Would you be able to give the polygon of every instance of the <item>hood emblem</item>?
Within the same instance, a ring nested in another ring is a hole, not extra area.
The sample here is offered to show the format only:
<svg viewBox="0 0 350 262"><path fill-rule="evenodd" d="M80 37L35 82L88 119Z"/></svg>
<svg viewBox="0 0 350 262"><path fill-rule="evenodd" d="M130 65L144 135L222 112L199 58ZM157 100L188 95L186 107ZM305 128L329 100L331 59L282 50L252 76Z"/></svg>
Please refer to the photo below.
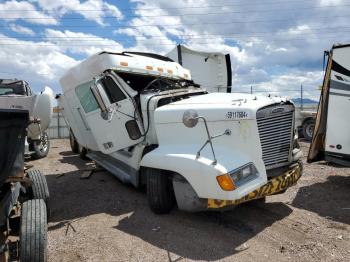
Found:
<svg viewBox="0 0 350 262"><path fill-rule="evenodd" d="M276 114L274 113L280 113L284 112L285 109L283 107L279 107L277 108L273 108L275 109L271 110L271 114L272 113Z"/></svg>

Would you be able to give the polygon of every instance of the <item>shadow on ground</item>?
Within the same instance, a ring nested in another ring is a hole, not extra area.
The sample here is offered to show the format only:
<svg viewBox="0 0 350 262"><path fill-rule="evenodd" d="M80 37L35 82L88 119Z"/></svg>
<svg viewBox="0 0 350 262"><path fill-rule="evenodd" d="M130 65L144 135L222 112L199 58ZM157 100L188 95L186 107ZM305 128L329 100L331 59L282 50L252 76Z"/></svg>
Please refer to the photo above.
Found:
<svg viewBox="0 0 350 262"><path fill-rule="evenodd" d="M159 248L178 255L183 258L198 260L216 260L221 259L244 250L244 243L271 225L289 215L293 210L283 203L269 203L261 205L243 205L231 211L223 212L205 212L193 214L179 211L175 208L170 214L160 216L152 213L148 207L146 196L143 191L121 183L110 174L105 172L93 174L89 179L80 179L81 172L75 171L55 175L47 175L51 198L50 200L51 214L49 230L73 227L70 223L91 215L105 213L115 217L113 224L105 227L119 230L142 239ZM62 152L63 161L80 167L87 165L75 155Z"/></svg>
<svg viewBox="0 0 350 262"><path fill-rule="evenodd" d="M297 194L292 203L293 206L298 208L303 209L314 212L318 214L323 217L330 219L334 221L339 222L350 224L350 200L349 196L350 190L350 176L341 176L336 174L333 176L329 176L327 181L320 183L316 183L309 186L304 186L299 189Z"/></svg>

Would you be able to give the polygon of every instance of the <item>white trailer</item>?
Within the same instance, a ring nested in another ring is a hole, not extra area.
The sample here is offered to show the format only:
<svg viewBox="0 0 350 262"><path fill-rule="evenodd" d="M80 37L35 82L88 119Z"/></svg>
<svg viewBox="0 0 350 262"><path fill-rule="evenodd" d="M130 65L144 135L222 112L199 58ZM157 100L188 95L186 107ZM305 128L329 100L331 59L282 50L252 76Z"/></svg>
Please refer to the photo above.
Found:
<svg viewBox="0 0 350 262"><path fill-rule="evenodd" d="M322 159L344 165L350 166L350 118L348 110L350 111L350 44L346 45L335 45L328 53L328 58L327 69L325 75L316 120L315 129L308 157L309 162L317 161Z"/></svg>
<svg viewBox="0 0 350 262"><path fill-rule="evenodd" d="M137 53L125 52L121 53L101 52L87 59L68 71L60 80L63 92L59 99L60 108L73 133L72 140L73 150L76 141L80 148L80 153L95 161L123 181L137 186L146 186L149 205L155 213L165 213L170 211L176 202L180 209L190 211L222 208L282 192L297 182L301 175L302 166L300 162L301 152L296 140L294 121L294 104L284 98L242 94L209 93L191 80L191 72L169 58L149 53Z"/></svg>

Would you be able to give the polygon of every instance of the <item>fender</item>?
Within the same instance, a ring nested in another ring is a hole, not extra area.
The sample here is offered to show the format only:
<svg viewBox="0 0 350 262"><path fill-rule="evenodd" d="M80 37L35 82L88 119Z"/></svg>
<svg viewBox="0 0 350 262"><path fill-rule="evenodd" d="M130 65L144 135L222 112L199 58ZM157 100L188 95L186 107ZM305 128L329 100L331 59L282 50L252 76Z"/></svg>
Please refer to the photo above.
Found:
<svg viewBox="0 0 350 262"><path fill-rule="evenodd" d="M265 172L257 179L242 187L233 191L223 191L218 184L216 177L219 175L225 174L236 167L242 166L247 163L252 162L250 159L244 158L237 151L237 156L240 155L240 158L235 158L236 154L230 154L230 158L232 163L229 166L219 159L217 165L212 165L213 160L204 156L196 159L196 154L193 154L193 150L184 150L184 147L179 148L171 147L171 148L163 146L156 149L146 154L141 161L140 165L144 167L154 168L176 172L185 178L195 191L199 198L212 198L216 196L220 199L232 200L243 196L251 192L266 183L266 174Z"/></svg>

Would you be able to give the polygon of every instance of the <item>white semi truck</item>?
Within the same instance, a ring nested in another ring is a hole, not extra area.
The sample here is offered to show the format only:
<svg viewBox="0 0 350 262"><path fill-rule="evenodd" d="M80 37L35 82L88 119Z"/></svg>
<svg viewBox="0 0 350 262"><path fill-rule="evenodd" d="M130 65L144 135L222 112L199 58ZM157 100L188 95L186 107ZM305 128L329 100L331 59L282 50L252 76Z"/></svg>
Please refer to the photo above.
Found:
<svg viewBox="0 0 350 262"><path fill-rule="evenodd" d="M123 182L132 184L136 187L146 186L149 206L156 213L168 213L176 203L180 209L190 211L224 208L282 192L296 183L302 173L302 167L300 161L301 153L295 135L294 104L284 98L243 94L209 93L191 80L191 72L167 57L148 53L126 52L120 53L102 52L90 57L68 71L60 80L63 92L59 97L60 108L74 135L73 140L79 144L80 151L116 176Z"/></svg>
<svg viewBox="0 0 350 262"><path fill-rule="evenodd" d="M348 110L350 109L350 44L346 45L334 45L330 51L325 53L328 55L327 69L324 78L316 120L315 124L315 128L308 156L308 162L312 162L322 160L333 162L350 167L350 119Z"/></svg>

